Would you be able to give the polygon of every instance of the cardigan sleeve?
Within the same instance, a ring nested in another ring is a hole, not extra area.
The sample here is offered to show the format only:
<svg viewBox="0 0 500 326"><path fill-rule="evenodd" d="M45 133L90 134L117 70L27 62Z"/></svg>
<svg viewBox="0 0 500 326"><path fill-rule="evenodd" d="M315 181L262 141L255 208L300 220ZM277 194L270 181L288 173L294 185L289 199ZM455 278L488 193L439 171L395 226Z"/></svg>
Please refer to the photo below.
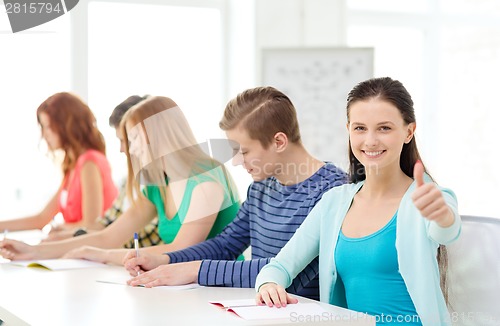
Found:
<svg viewBox="0 0 500 326"><path fill-rule="evenodd" d="M456 197L454 193L450 189L441 188L442 193L446 203L450 208L454 216L454 222L451 226L447 227L443 227L439 226L436 222L431 221L428 228L429 236L435 241L440 244L444 244L445 245L451 243L459 237L461 230L461 220L460 216L458 212L458 206Z"/></svg>

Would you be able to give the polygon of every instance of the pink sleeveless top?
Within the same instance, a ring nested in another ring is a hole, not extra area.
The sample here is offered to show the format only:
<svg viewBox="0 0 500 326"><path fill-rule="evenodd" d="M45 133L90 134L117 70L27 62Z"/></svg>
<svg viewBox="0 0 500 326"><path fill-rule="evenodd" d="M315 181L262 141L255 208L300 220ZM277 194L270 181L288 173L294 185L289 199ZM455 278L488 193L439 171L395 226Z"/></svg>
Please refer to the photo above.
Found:
<svg viewBox="0 0 500 326"><path fill-rule="evenodd" d="M103 188L99 190L103 193L103 207L101 212L101 216L111 206L118 193L118 191L112 179L110 165L105 155L96 150L86 150L78 159L72 175L72 179L68 181L68 175L63 181L63 185L58 198L59 210L62 214L66 223L75 223L81 221L83 217L82 204L81 171L85 163L91 161L96 164L100 172Z"/></svg>

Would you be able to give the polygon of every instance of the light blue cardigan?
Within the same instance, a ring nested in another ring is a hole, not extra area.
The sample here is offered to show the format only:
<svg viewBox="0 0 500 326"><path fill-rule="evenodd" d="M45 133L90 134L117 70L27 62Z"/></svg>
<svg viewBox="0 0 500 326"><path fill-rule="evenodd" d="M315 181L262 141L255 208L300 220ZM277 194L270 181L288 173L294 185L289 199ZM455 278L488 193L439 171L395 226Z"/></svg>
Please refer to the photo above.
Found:
<svg viewBox="0 0 500 326"><path fill-rule="evenodd" d="M451 324L448 312L440 286L440 279L436 256L438 244L447 244L458 238L461 228L461 220L458 213L456 197L451 190L441 188L445 200L452 210L455 216L454 224L448 228L444 228L422 217L412 201L411 196L415 188L414 181L403 197L399 207L396 234L396 245L400 272L405 282L423 326L446 325ZM344 293L334 289L337 276L334 254L338 236L343 221L355 195L365 182L359 182L333 188L326 192L291 239L275 258L261 270L256 281L256 289L266 282L274 282L287 288L299 272L313 259L319 254L320 301L336 305L346 307L345 297Z"/></svg>

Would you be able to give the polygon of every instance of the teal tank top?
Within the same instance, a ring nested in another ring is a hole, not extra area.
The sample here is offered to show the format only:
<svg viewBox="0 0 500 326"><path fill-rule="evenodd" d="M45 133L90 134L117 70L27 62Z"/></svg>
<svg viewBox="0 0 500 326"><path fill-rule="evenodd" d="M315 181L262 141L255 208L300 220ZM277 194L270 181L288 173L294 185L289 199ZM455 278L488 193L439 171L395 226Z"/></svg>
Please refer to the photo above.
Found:
<svg viewBox="0 0 500 326"><path fill-rule="evenodd" d="M189 208L193 191L196 186L204 182L218 182L224 187L224 200L213 226L208 235L207 239L214 237L222 231L224 227L233 220L240 207L240 202L236 192L227 179L225 172L219 167L210 170L203 174L198 174L187 179L186 188L181 203L175 216L171 219L166 218L165 207L161 194L160 188L155 185L147 185L144 191L145 196L155 205L158 215L158 229L160 237L164 243L171 243L175 238L184 220ZM168 179L166 181L168 185Z"/></svg>
<svg viewBox="0 0 500 326"><path fill-rule="evenodd" d="M381 229L370 235L359 238L348 238L340 231L335 253L335 262L340 281L345 289L347 305L349 309L375 316L377 325L422 325L403 279L399 271L396 246L396 231L397 211L390 221Z"/></svg>

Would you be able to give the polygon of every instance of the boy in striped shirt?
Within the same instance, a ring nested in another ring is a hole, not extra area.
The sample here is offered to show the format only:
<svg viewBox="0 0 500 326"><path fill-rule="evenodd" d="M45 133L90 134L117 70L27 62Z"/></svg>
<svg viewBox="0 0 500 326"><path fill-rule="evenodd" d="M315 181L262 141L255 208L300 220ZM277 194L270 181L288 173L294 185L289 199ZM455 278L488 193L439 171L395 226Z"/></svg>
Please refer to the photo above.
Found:
<svg viewBox="0 0 500 326"><path fill-rule="evenodd" d="M145 253L136 258L134 253L127 254L124 259L124 265L134 277L128 283L132 285L144 285L148 287L163 285L181 285L195 282L207 286L253 287L258 273L280 250L292 236L321 197L323 193L334 187L347 182L347 175L333 164L320 161L308 153L301 142L298 120L294 106L286 95L272 87L257 87L241 93L227 104L220 125L233 145L235 153L232 164L241 164L254 179L248 190L247 198L239 210L235 219L216 237L183 250L158 255ZM319 299L318 282L318 259L316 258L296 277L288 291L308 298ZM251 259L240 261L235 259L251 246Z"/></svg>

